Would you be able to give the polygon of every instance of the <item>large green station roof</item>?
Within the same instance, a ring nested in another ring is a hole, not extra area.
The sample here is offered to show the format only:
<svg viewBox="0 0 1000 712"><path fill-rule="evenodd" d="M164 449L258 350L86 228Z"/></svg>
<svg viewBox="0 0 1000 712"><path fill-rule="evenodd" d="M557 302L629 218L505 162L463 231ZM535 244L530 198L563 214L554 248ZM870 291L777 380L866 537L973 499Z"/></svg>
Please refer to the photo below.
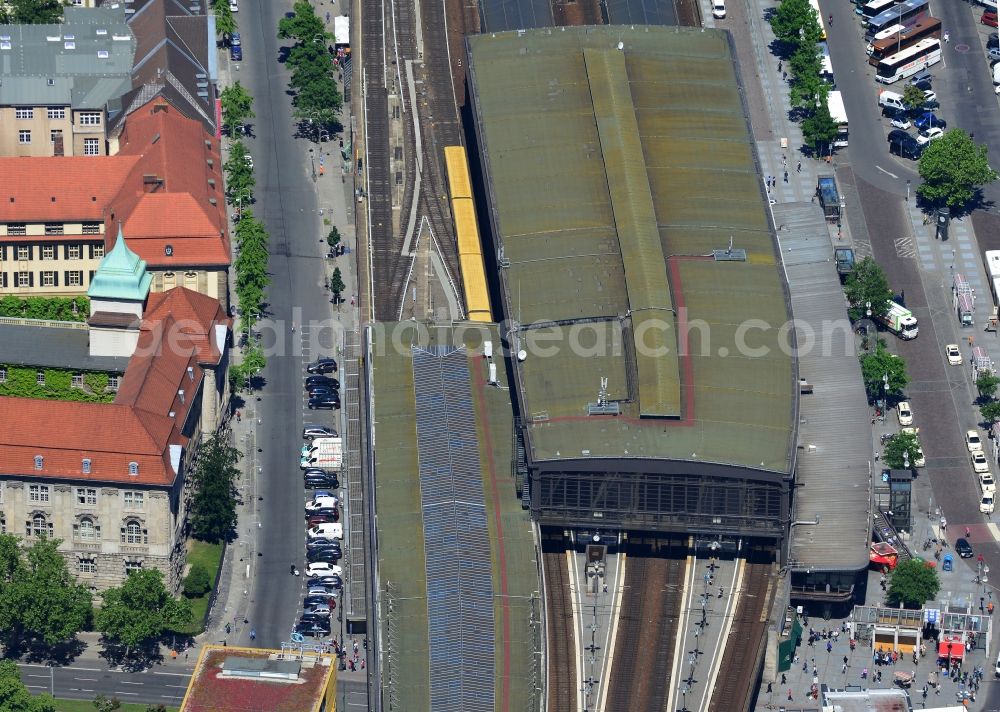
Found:
<svg viewBox="0 0 1000 712"><path fill-rule="evenodd" d="M784 326L791 318L779 254L771 226L728 36L721 31L654 26L549 28L471 36L469 79L494 239L501 251L505 309L525 358L515 366L533 461L581 458L652 458L729 464L780 472L790 472L795 428L795 370ZM731 246L747 259L718 259ZM604 378L606 399L598 398Z"/></svg>

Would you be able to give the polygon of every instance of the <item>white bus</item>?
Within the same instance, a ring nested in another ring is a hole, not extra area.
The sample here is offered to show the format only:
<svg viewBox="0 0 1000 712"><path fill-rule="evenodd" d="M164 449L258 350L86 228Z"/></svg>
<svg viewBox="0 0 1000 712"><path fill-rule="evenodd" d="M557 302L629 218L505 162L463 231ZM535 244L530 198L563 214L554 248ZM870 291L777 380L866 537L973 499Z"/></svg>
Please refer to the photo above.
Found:
<svg viewBox="0 0 1000 712"><path fill-rule="evenodd" d="M941 61L942 55L942 49L940 40L935 38L927 38L907 49L885 58L878 63L876 70L876 80L882 83L891 84L899 80L912 75Z"/></svg>
<svg viewBox="0 0 1000 712"><path fill-rule="evenodd" d="M835 86L835 81L833 67L829 49L827 42L820 42L818 46L820 54L821 63L820 76L824 81Z"/></svg>
<svg viewBox="0 0 1000 712"><path fill-rule="evenodd" d="M838 132L832 144L836 147L845 147L849 145L848 117L846 111L841 91L830 91L827 98L828 108L831 117L838 127Z"/></svg>
<svg viewBox="0 0 1000 712"><path fill-rule="evenodd" d="M984 252L984 261L989 278L1000 278L1000 250L988 250Z"/></svg>
<svg viewBox="0 0 1000 712"><path fill-rule="evenodd" d="M897 0L872 0L865 4L862 9L863 17L868 18L873 18L897 4Z"/></svg>
<svg viewBox="0 0 1000 712"><path fill-rule="evenodd" d="M874 43L892 37L905 30L904 25L896 24L876 34L869 43L866 48L866 52L870 57L874 50Z"/></svg>

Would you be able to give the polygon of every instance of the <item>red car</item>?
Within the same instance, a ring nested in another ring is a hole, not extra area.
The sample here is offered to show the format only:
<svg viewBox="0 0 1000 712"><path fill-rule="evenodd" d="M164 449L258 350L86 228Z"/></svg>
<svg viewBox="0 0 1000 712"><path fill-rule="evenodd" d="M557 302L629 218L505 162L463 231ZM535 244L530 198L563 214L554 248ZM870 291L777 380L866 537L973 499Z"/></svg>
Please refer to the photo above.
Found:
<svg viewBox="0 0 1000 712"><path fill-rule="evenodd" d="M981 17L981 24L992 27L997 28L998 26L998 13L995 11L984 11Z"/></svg>
<svg viewBox="0 0 1000 712"><path fill-rule="evenodd" d="M320 524L338 522L339 520L339 512L334 512L330 514L322 514L312 515L307 518L308 525L311 527Z"/></svg>

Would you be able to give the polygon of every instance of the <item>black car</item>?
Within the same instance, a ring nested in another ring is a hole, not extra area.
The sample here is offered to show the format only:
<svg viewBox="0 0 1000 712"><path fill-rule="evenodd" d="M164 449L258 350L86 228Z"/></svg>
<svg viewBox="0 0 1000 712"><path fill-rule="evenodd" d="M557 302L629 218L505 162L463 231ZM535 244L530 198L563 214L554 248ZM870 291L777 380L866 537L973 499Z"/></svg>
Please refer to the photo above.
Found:
<svg viewBox="0 0 1000 712"><path fill-rule="evenodd" d="M339 574L331 573L319 575L307 579L307 584L309 587L318 586L323 586L332 587L339 590L342 586L342 579Z"/></svg>
<svg viewBox="0 0 1000 712"><path fill-rule="evenodd" d="M989 34L987 42L987 49L1000 48L1000 35L996 32Z"/></svg>
<svg viewBox="0 0 1000 712"><path fill-rule="evenodd" d="M306 487L314 489L321 488L326 488L335 489L339 488L339 482L336 476L323 474L321 475L306 475L304 478L304 483Z"/></svg>
<svg viewBox="0 0 1000 712"><path fill-rule="evenodd" d="M305 387L308 388L317 385L326 385L336 390L340 388L340 382L335 378L322 375L313 375L307 377L305 380Z"/></svg>
<svg viewBox="0 0 1000 712"><path fill-rule="evenodd" d="M337 362L331 358L321 358L307 365L307 372L311 374L324 374L336 372L338 369Z"/></svg>
<svg viewBox="0 0 1000 712"><path fill-rule="evenodd" d="M309 619L307 620L300 620L295 627L295 632L304 635L317 637L331 634L329 619Z"/></svg>
<svg viewBox="0 0 1000 712"><path fill-rule="evenodd" d="M965 538L958 538L955 543L955 549L961 558L972 558L974 554L972 547Z"/></svg>
<svg viewBox="0 0 1000 712"><path fill-rule="evenodd" d="M339 541L335 539L327 537L314 537L307 540L306 546L307 550L318 549L334 546L340 546Z"/></svg>
<svg viewBox="0 0 1000 712"><path fill-rule="evenodd" d="M312 550L307 553L307 563L325 562L332 564L337 564L343 557L341 549L327 548L326 549Z"/></svg>
<svg viewBox="0 0 1000 712"><path fill-rule="evenodd" d="M340 409L340 401L339 396L335 397L332 395L319 395L314 397L310 397L307 404L309 409Z"/></svg>
<svg viewBox="0 0 1000 712"><path fill-rule="evenodd" d="M307 595L304 599L303 603L305 608L309 608L315 605L319 605L323 604L327 605L332 609L336 607L336 598L332 595L324 595L314 594L312 595Z"/></svg>
<svg viewBox="0 0 1000 712"><path fill-rule="evenodd" d="M328 395L331 397L335 397L339 399L339 390L328 385L322 384L308 386L306 389L310 397L315 397L321 395Z"/></svg>
<svg viewBox="0 0 1000 712"><path fill-rule="evenodd" d="M231 61L242 61L242 49L241 45L235 45L230 48Z"/></svg>
<svg viewBox="0 0 1000 712"><path fill-rule="evenodd" d="M888 139L890 152L905 158L916 159L922 154L923 148L912 135L901 129L895 129L889 132Z"/></svg>

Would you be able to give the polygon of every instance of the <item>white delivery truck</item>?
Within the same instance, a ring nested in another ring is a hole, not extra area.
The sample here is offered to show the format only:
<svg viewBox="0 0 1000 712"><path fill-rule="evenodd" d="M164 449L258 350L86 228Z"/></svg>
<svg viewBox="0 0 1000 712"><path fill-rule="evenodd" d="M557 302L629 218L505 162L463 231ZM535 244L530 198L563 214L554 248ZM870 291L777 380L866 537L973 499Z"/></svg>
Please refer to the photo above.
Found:
<svg viewBox="0 0 1000 712"><path fill-rule="evenodd" d="M882 323L891 331L904 340L910 340L916 338L918 334L918 325L916 317L913 316L912 312L894 301L889 300L889 308L886 314L877 318Z"/></svg>
<svg viewBox="0 0 1000 712"><path fill-rule="evenodd" d="M330 473L337 473L341 470L343 459L343 448L342 437L334 438L318 438L313 441L311 447L303 451L300 461L300 468L304 470L312 468L321 469Z"/></svg>

